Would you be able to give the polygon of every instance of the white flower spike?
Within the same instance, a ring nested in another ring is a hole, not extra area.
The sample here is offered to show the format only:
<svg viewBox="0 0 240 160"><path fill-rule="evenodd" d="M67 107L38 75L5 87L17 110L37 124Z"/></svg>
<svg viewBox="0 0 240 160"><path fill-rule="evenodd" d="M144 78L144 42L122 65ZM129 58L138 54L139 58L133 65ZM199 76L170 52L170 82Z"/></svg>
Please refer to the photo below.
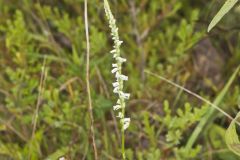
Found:
<svg viewBox="0 0 240 160"><path fill-rule="evenodd" d="M118 94L118 99L116 105L113 106L113 110L117 110L118 111L118 115L117 116L120 120L121 127L122 133L121 131L122 143L122 154L123 160L127 159L126 158L125 153L125 147L124 143L125 139L124 131L129 127L130 123L130 118L125 118L125 112L126 100L129 99L130 95L129 93L124 93L123 90L124 84L123 82L128 80L128 76L123 75L122 72L122 63L127 61L126 59L121 57L120 51L120 47L123 42L119 38L118 29L116 25L116 21L111 11L110 7L108 3L108 0L104 0L104 7L107 19L108 19L109 25L109 26L111 30L112 39L114 42L113 50L109 53L113 54L113 58L115 61L112 65L113 68L111 72L115 75L116 81L117 82L112 83L113 87L114 87L113 91L117 96Z"/></svg>
<svg viewBox="0 0 240 160"><path fill-rule="evenodd" d="M118 65L116 64L112 64L112 67L118 67Z"/></svg>
<svg viewBox="0 0 240 160"><path fill-rule="evenodd" d="M117 104L114 106L113 107L114 110L118 110L121 109L121 112L119 112L117 117L121 118L120 119L120 121L124 120L123 126L122 124L122 129L124 129L124 130L128 127L130 122L130 118L125 119L124 117L125 115L125 100L128 99L129 99L130 95L129 93L124 93L123 90L123 81L127 81L128 80L128 76L122 74L121 67L122 69L122 63L127 61L126 59L121 57L120 52L120 47L123 42L119 38L118 32L118 28L116 25L116 21L114 17L113 16L108 3L107 0L104 0L104 4L105 12L109 22L109 26L111 29L111 33L113 41L114 39L114 44L113 48L115 48L109 52L113 54L113 57L116 61L112 64L113 70L112 68L111 73L115 74L116 82L112 83L113 87L114 87L113 92L117 94L119 96L118 99Z"/></svg>
<svg viewBox="0 0 240 160"><path fill-rule="evenodd" d="M119 87L118 86L113 89L113 93L118 93L119 91Z"/></svg>

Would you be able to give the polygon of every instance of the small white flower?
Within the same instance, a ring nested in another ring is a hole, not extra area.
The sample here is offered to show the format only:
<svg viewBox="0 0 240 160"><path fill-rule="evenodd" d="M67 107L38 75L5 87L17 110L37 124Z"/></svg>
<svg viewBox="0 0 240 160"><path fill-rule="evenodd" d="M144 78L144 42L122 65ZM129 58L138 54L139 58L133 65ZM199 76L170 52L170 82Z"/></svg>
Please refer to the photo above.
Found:
<svg viewBox="0 0 240 160"><path fill-rule="evenodd" d="M121 57L117 57L116 60L121 63L126 62L126 59Z"/></svg>
<svg viewBox="0 0 240 160"><path fill-rule="evenodd" d="M121 118L121 123L123 126L123 130L125 130L129 127L130 123L130 118L123 118L122 120Z"/></svg>
<svg viewBox="0 0 240 160"><path fill-rule="evenodd" d="M121 106L119 105L115 105L114 107L113 105L113 110L117 110L121 108Z"/></svg>
<svg viewBox="0 0 240 160"><path fill-rule="evenodd" d="M129 123L125 123L123 126L123 130L125 130L129 127L130 123L129 121Z"/></svg>
<svg viewBox="0 0 240 160"><path fill-rule="evenodd" d="M113 89L113 93L118 93L119 91L119 86L118 86Z"/></svg>
<svg viewBox="0 0 240 160"><path fill-rule="evenodd" d="M127 81L128 80L128 76L127 76L120 74L117 72L115 77L118 79L120 79L124 81Z"/></svg>
<svg viewBox="0 0 240 160"><path fill-rule="evenodd" d="M122 75L121 74L119 78L125 81L129 80L128 79L128 76Z"/></svg>
<svg viewBox="0 0 240 160"><path fill-rule="evenodd" d="M120 97L124 99L129 99L130 95L129 93L120 92Z"/></svg>
<svg viewBox="0 0 240 160"><path fill-rule="evenodd" d="M116 53L116 49L114 49L109 52L111 53Z"/></svg>
<svg viewBox="0 0 240 160"><path fill-rule="evenodd" d="M113 87L118 87L119 86L119 82L116 82L112 83Z"/></svg>
<svg viewBox="0 0 240 160"><path fill-rule="evenodd" d="M119 40L117 41L117 45L119 45L119 46L124 42Z"/></svg>
<svg viewBox="0 0 240 160"><path fill-rule="evenodd" d="M118 65L116 64L112 64L112 67L118 67Z"/></svg>
<svg viewBox="0 0 240 160"><path fill-rule="evenodd" d="M65 157L60 157L59 160L66 160Z"/></svg>
<svg viewBox="0 0 240 160"><path fill-rule="evenodd" d="M116 73L118 70L118 68L113 68L111 72L112 73Z"/></svg>

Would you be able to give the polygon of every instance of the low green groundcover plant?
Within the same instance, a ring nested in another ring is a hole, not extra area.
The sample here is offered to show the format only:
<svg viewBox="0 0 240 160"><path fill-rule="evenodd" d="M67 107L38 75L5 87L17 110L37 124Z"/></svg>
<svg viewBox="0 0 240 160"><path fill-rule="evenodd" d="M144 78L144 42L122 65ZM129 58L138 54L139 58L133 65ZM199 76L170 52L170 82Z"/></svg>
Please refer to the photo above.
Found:
<svg viewBox="0 0 240 160"><path fill-rule="evenodd" d="M225 1L159 0L151 0L131 1L117 0L87 1L87 15L84 0L38 0L34 1L24 0L0 0L0 160L9 160L55 160L96 159L103 160L107 159L114 160L123 159L136 160L203 160L207 159L222 160L239 160L239 150L238 127L240 97L239 73L240 51L240 40L239 27L237 23L240 19L238 13L237 0L227 0L218 13L217 11ZM94 136L96 153L93 147L92 135ZM93 107L89 109L89 94ZM212 21L207 29L210 19L217 13ZM89 21L86 29L86 14ZM86 73L88 74L88 86L86 82ZM89 115L91 110L94 122ZM94 126L94 133L90 130ZM85 33L89 28L89 34Z"/></svg>

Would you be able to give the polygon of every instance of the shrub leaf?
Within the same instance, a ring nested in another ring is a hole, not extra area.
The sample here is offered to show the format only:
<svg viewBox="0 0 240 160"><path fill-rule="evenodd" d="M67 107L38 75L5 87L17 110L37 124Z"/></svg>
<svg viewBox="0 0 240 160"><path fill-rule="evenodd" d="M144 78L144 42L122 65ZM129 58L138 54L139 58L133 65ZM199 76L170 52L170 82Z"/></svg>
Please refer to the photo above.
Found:
<svg viewBox="0 0 240 160"><path fill-rule="evenodd" d="M235 118L231 123L230 125L226 131L225 137L226 143L229 149L233 152L239 156L240 156L240 143L238 135L236 129L236 122L237 120L240 116L240 111Z"/></svg>

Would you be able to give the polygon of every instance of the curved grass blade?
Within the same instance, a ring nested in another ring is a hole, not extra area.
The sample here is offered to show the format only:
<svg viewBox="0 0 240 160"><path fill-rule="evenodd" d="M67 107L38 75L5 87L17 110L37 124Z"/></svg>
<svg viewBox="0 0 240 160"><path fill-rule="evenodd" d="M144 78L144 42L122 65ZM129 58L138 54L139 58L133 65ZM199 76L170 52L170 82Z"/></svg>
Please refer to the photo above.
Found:
<svg viewBox="0 0 240 160"><path fill-rule="evenodd" d="M226 143L229 149L230 150L239 156L240 156L240 143L238 135L236 129L236 124L234 124L238 121L237 120L240 116L240 112L239 112L236 117L232 121L230 125L226 131L225 138Z"/></svg>
<svg viewBox="0 0 240 160"><path fill-rule="evenodd" d="M212 118L214 117L215 112L215 108L212 107L211 109L210 107L206 114L201 120L192 133L186 145L186 148L190 149L193 146L200 134L206 126L211 124L213 120ZM239 72L240 68L240 66L238 66L238 67L234 72L229 79L227 83L218 95L214 101L213 104L217 106L222 102L225 96L229 90L231 85L237 76Z"/></svg>
<svg viewBox="0 0 240 160"><path fill-rule="evenodd" d="M215 25L222 19L224 15L228 13L238 1L239 0L227 0L225 3L216 15L211 22L208 27L208 32L213 28L214 28Z"/></svg>

